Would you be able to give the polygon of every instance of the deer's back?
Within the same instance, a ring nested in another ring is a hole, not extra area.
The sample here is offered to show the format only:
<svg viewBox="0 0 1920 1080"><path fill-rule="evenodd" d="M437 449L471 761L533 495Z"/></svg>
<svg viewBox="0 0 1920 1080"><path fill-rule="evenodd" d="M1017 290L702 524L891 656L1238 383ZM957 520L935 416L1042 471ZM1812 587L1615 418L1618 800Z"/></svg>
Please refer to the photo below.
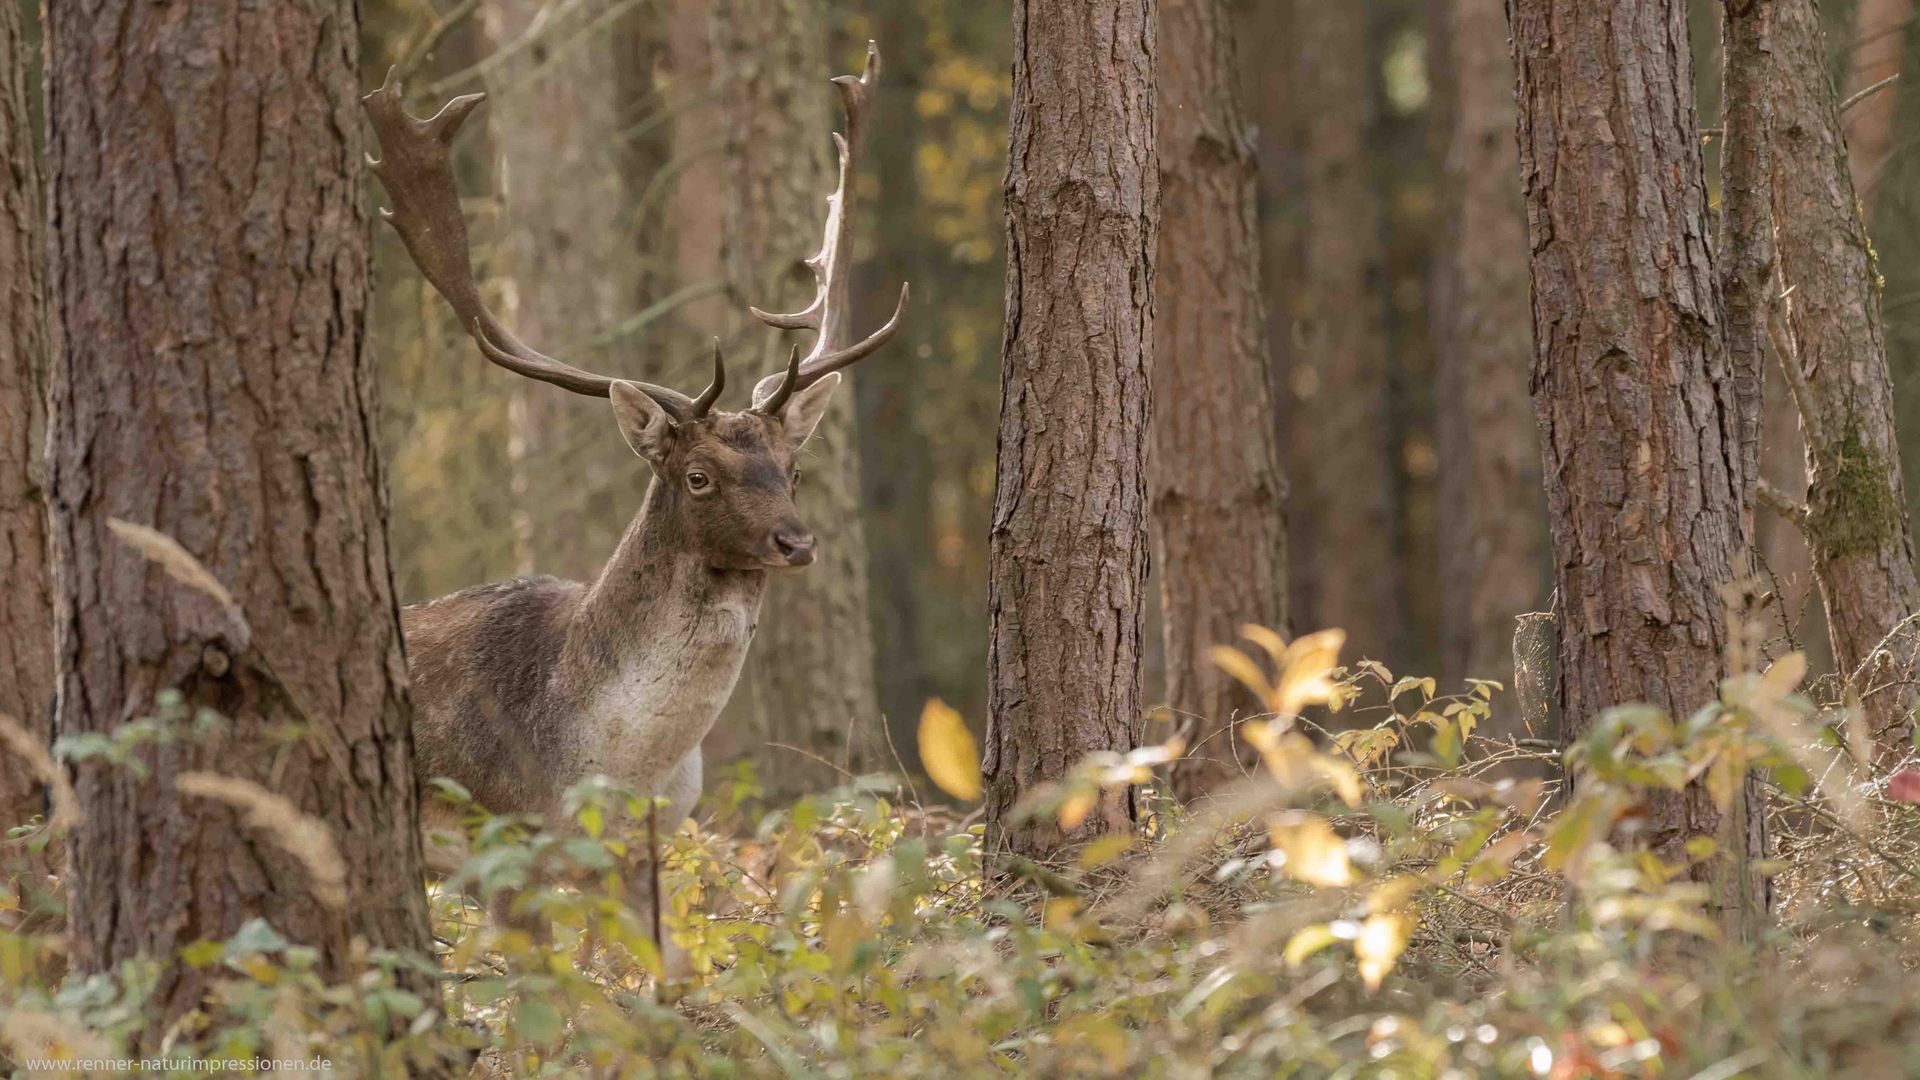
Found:
<svg viewBox="0 0 1920 1080"><path fill-rule="evenodd" d="M570 757L563 718L568 704L554 699L567 627L585 586L549 577L533 577L479 586L402 610L402 621L415 706L416 771L421 777L448 776L465 785L482 805L497 813L548 811L566 782L564 764Z"/></svg>

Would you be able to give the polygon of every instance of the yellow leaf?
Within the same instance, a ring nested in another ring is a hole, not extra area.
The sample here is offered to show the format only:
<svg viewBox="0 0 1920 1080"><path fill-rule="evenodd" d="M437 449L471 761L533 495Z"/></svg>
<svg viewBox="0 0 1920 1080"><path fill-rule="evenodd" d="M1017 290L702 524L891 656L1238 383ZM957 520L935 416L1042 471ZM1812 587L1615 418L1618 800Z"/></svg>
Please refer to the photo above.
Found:
<svg viewBox="0 0 1920 1080"><path fill-rule="evenodd" d="M1069 924L1083 907L1083 901L1075 897L1055 897L1046 901L1043 911L1043 925L1049 929L1058 929Z"/></svg>
<svg viewBox="0 0 1920 1080"><path fill-rule="evenodd" d="M1058 812L1058 823L1063 830L1071 831L1080 827L1098 804L1099 793L1097 789L1087 789L1070 794L1062 803Z"/></svg>
<svg viewBox="0 0 1920 1080"><path fill-rule="evenodd" d="M1414 921L1410 915L1399 913L1383 913L1369 916L1362 924L1353 946L1362 979L1369 992L1376 990L1406 947L1413 929Z"/></svg>
<svg viewBox="0 0 1920 1080"><path fill-rule="evenodd" d="M1283 716L1292 716L1308 705L1325 703L1335 694L1336 689L1329 676L1338 664L1338 653L1344 642L1344 630L1324 630L1297 638L1288 648L1279 683L1271 695L1270 705L1274 712Z"/></svg>
<svg viewBox="0 0 1920 1080"><path fill-rule="evenodd" d="M977 800L981 795L982 781L979 754L976 742L958 712L939 699L928 699L923 711L918 732L919 750L923 766L930 779L947 794L961 800Z"/></svg>
<svg viewBox="0 0 1920 1080"><path fill-rule="evenodd" d="M1236 648L1229 646L1213 646L1210 650L1210 655L1215 665L1256 693L1264 700L1271 698L1274 692L1272 687L1265 675L1250 657Z"/></svg>
<svg viewBox="0 0 1920 1080"><path fill-rule="evenodd" d="M1763 686L1768 696L1777 698L1792 693L1799 685L1807 672L1808 664L1804 652L1793 652L1779 658L1769 668L1762 678Z"/></svg>
<svg viewBox="0 0 1920 1080"><path fill-rule="evenodd" d="M1077 862L1082 869L1090 869L1106 864L1130 850L1133 844L1133 837L1122 834L1115 834L1100 837L1090 842L1080 853Z"/></svg>
<svg viewBox="0 0 1920 1080"><path fill-rule="evenodd" d="M1293 812L1276 816L1269 822L1270 836L1275 847L1284 857L1283 867L1294 879L1317 886L1338 887L1350 884L1353 879L1345 842L1322 817L1308 813Z"/></svg>
<svg viewBox="0 0 1920 1080"><path fill-rule="evenodd" d="M1287 644L1281 635L1264 626L1250 623L1239 627L1242 636L1260 646L1268 655L1271 661L1277 666L1283 663L1287 648Z"/></svg>
<svg viewBox="0 0 1920 1080"><path fill-rule="evenodd" d="M1284 948L1284 959L1289 967L1297 967L1309 957L1339 940L1338 936L1328 924L1315 924L1306 927L1293 934Z"/></svg>
<svg viewBox="0 0 1920 1080"><path fill-rule="evenodd" d="M1422 879L1409 875L1402 875L1385 881L1371 890L1367 900L1367 911L1371 914L1387 913L1404 908L1408 901L1426 884Z"/></svg>

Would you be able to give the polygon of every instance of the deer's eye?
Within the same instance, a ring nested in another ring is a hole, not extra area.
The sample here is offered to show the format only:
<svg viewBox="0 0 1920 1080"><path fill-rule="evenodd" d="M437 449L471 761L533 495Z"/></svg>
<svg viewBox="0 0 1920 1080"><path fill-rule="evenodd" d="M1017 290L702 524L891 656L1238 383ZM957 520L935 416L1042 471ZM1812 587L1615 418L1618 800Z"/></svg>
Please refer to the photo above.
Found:
<svg viewBox="0 0 1920 1080"><path fill-rule="evenodd" d="M800 467L796 466L792 469L791 478L791 483L793 487L798 487L802 478L803 473Z"/></svg>
<svg viewBox="0 0 1920 1080"><path fill-rule="evenodd" d="M692 471L687 474L687 482L689 489L695 492L701 492L711 487L711 480L704 472Z"/></svg>

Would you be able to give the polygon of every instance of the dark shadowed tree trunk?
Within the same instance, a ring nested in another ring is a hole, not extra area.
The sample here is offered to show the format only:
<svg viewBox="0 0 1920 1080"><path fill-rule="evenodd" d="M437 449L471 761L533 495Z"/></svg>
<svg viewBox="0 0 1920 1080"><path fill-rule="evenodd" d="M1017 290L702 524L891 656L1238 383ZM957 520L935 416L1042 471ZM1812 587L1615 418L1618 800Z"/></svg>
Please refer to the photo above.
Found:
<svg viewBox="0 0 1920 1080"><path fill-rule="evenodd" d="M267 6L105 0L49 5L49 56L53 530L62 736L111 735L177 688L189 710L212 709L226 720L213 728L182 720L178 739L143 751L152 775L84 760L75 775L85 820L73 835L68 883L75 967L94 973L141 955L165 965L154 990L149 1041L200 1000L207 977L178 962L178 949L196 940L225 938L254 916L317 950L326 975L348 974L355 944L428 952L403 656L386 549L384 476L376 449L374 385L364 329L368 267L357 84L357 7L347 0ZM178 785L194 770L257 784L304 811L328 839L294 841L244 824L240 805L260 794L190 795ZM186 587L109 529L111 518L153 527L173 537L230 590L251 631L207 594Z"/></svg>
<svg viewBox="0 0 1920 1080"><path fill-rule="evenodd" d="M1511 21L1520 106L1519 143L1532 249L1535 405L1541 436L1559 598L1564 729L1567 739L1583 738L1609 705L1646 701L1681 719L1716 697L1726 633L1721 591L1745 545L1755 465L1746 430L1758 413L1757 372L1734 372L1723 342L1722 302L1712 252L1684 0L1631 0L1600 6L1581 0L1515 0ZM1725 821L1699 786L1650 800L1646 835L1657 855L1687 865L1686 840L1715 835L1726 855L1696 866L1715 886L1714 902L1724 918L1737 924L1755 904L1746 854L1757 840L1757 818L1738 810Z"/></svg>
<svg viewBox="0 0 1920 1080"><path fill-rule="evenodd" d="M715 759L750 756L770 790L786 795L839 782L844 775L813 757L858 771L879 762L880 719L874 677L865 544L859 512L859 483L853 391L843 387L808 447L798 499L801 516L815 530L821 545L819 561L805 572L772 581L730 715L706 744ZM810 300L815 279L802 261L815 253L834 180L829 134L837 124L828 77L839 70L827 61L828 24L824 6L811 0L716 0L713 39L726 151L725 273L736 316L745 317L748 304L767 310L798 310ZM755 379L784 365L790 341L747 317L738 364Z"/></svg>
<svg viewBox="0 0 1920 1080"><path fill-rule="evenodd" d="M44 235L42 190L28 108L27 74L31 67L25 51L19 7L11 2L0 2L0 709L37 741L47 742L53 693L53 608L47 550L47 510L45 501L46 369L43 278ZM38 784L18 753L0 747L0 831L31 819L43 806Z"/></svg>
<svg viewBox="0 0 1920 1080"><path fill-rule="evenodd" d="M1545 608L1549 559L1539 472L1538 436L1527 391L1531 348L1526 221L1522 192L1515 175L1513 79L1502 6L1490 0L1443 0L1435 6L1434 69L1447 72L1441 136L1443 232L1435 260L1433 309L1441 502L1437 540L1441 565L1443 665L1449 681L1469 677L1511 680L1514 617ZM1518 710L1502 707L1489 734L1520 733Z"/></svg>
<svg viewBox="0 0 1920 1080"><path fill-rule="evenodd" d="M1292 595L1295 621L1303 628L1339 627L1348 631L1349 653L1385 659L1396 655L1404 618L1399 608L1401 556L1397 542L1389 387L1389 354L1381 286L1384 273L1378 200L1366 147L1375 99L1367 33L1367 4L1300 0L1293 4L1293 58L1300 111L1303 199L1301 296L1296 312L1301 342L1290 369L1292 461Z"/></svg>
<svg viewBox="0 0 1920 1080"><path fill-rule="evenodd" d="M1854 13L1846 93L1854 95L1899 73L1914 14L1912 0L1860 0ZM1886 88L1859 102L1844 120L1850 171L1865 214L1871 219L1878 183L1894 148L1895 123L1901 94L1898 85Z"/></svg>
<svg viewBox="0 0 1920 1080"><path fill-rule="evenodd" d="M1006 193L1008 271L996 496L991 538L989 718L984 763L989 850L1046 856L1077 836L1131 830L1135 803L1130 790L1108 790L1081 826L1065 836L1053 820L1016 821L1011 813L1023 795L1066 774L1087 752L1130 749L1140 710L1139 663L1148 551L1146 504L1158 195L1154 86L1155 22L1152 0L1016 0L1013 89Z"/></svg>
<svg viewBox="0 0 1920 1080"><path fill-rule="evenodd" d="M1153 519L1161 587L1169 702L1180 724L1197 718L1196 744L1174 770L1175 794L1191 798L1240 776L1242 760L1255 756L1233 733L1233 721L1258 711L1257 701L1209 660L1209 647L1232 642L1245 622L1286 631L1284 480L1281 475L1268 374L1258 232L1255 225L1256 169L1251 138L1240 106L1234 39L1222 0L1161 0L1159 11L1157 102L1161 203L1155 286Z"/></svg>
<svg viewBox="0 0 1920 1080"><path fill-rule="evenodd" d="M1818 10L1812 0L1775 0L1776 47L1772 52L1772 195L1782 289L1788 289L1788 386L1807 391L1799 404L1807 467L1807 511L1802 519L1825 603L1835 660L1864 700L1867 722L1884 757L1895 758L1907 749L1920 633L1909 628L1887 640L1904 619L1920 610L1920 586L1896 437L1878 273L1853 186Z"/></svg>

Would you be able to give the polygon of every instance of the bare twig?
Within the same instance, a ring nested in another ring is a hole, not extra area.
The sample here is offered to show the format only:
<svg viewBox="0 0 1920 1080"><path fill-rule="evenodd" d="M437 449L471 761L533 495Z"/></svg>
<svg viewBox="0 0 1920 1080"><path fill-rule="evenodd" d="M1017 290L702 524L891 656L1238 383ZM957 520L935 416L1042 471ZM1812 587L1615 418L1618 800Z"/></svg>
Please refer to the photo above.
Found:
<svg viewBox="0 0 1920 1080"><path fill-rule="evenodd" d="M1759 502L1775 512L1797 528L1804 531L1809 513L1809 508L1763 477L1756 482L1756 497Z"/></svg>
<svg viewBox="0 0 1920 1080"><path fill-rule="evenodd" d="M1767 316L1767 330L1803 427L1804 441L1811 455L1818 460L1829 452L1816 402L1800 364L1800 354L1789 323L1792 287L1776 296Z"/></svg>
<svg viewBox="0 0 1920 1080"><path fill-rule="evenodd" d="M1851 109L1873 95L1890 87L1900 79L1900 74L1896 72L1887 77L1861 89L1840 102L1838 106L1838 112L1843 115Z"/></svg>

